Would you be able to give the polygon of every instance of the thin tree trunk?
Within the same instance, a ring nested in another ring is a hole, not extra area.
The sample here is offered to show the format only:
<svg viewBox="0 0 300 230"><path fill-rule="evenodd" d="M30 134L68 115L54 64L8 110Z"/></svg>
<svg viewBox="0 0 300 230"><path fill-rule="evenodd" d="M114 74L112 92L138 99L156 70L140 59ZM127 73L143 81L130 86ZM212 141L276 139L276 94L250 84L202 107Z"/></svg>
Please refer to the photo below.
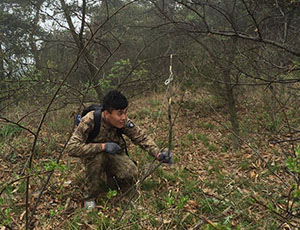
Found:
<svg viewBox="0 0 300 230"><path fill-rule="evenodd" d="M2 50L1 43L1 41L0 44L0 81L4 79L4 54Z"/></svg>
<svg viewBox="0 0 300 230"><path fill-rule="evenodd" d="M90 74L91 78L90 78L93 84L96 85L95 90L97 94L99 101L101 101L103 97L103 91L100 86L96 86L98 85L98 78L97 76L99 72L98 70L93 63L89 52L85 49L84 51L83 49L83 56L88 67ZM67 6L64 0L60 0L64 13L65 16L70 29L70 31L78 49L79 49L79 53L84 47L83 40L81 39L82 33L83 32L80 32L80 35L77 34L73 23ZM85 1L83 1L83 5L82 8L85 8ZM84 22L81 24L83 28L84 24ZM82 27L80 31L82 31L84 31Z"/></svg>
<svg viewBox="0 0 300 230"><path fill-rule="evenodd" d="M232 128L233 133L232 137L232 141L234 149L238 149L239 147L239 141L238 137L240 133L239 126L238 118L236 108L235 101L232 84L231 78L231 74L235 57L236 53L237 44L237 39L233 37L232 42L231 50L229 53L228 61L227 61L225 69L223 73L223 75L226 87L226 95L227 99L228 111L230 116L230 120Z"/></svg>
<svg viewBox="0 0 300 230"><path fill-rule="evenodd" d="M36 34L37 29L39 20L40 20L40 9L43 2L44 1L37 1L36 7L36 11L34 19L32 25L32 29L30 34L29 35L29 43L32 51L36 66L37 70L41 70L42 69L40 61L40 57L38 49L36 45L36 43L34 37Z"/></svg>
<svg viewBox="0 0 300 230"><path fill-rule="evenodd" d="M228 112L229 112L232 129L233 134L232 135L232 141L233 147L234 149L238 149L240 144L239 142L239 138L238 138L240 134L238 118L237 114L235 101L232 83L231 79L231 75L237 50L237 44L238 40L236 37L232 37L229 44L230 48L228 54L228 55L227 63L225 63L225 70L223 73L224 80L226 85L226 92L228 108ZM233 22L237 21L235 20L236 0L232 1L233 2L224 1L225 7L228 11L229 17L233 23L233 28L238 28L238 25Z"/></svg>

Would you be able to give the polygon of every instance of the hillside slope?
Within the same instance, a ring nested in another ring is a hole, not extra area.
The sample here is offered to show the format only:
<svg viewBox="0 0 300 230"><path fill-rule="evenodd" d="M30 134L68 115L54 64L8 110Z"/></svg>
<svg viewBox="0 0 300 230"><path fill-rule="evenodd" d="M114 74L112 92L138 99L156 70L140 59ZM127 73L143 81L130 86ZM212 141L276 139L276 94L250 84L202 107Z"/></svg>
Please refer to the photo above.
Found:
<svg viewBox="0 0 300 230"><path fill-rule="evenodd" d="M270 136L259 131L256 111L246 112L246 108L238 108L244 139L239 150L231 149L230 124L225 108L212 96L206 93L193 93L185 92L184 96L179 93L172 96L171 113L173 120L172 150L174 161L173 166L163 165L156 169L133 191L125 195L115 191L101 194L98 200L98 211L89 213L81 208L83 181L83 168L79 161L65 154L57 161L69 134L67 130L72 126L71 107L57 113L48 121L43 129L33 164L30 187L30 208L36 210L31 225L38 229L279 229L294 229L300 223L299 214L300 202L291 198L292 175L285 173L285 160L280 153L280 149L269 143ZM31 151L32 137L24 132L20 132L6 139L10 141L2 144L1 167L0 175L1 181L1 224L8 229L22 229L25 224L25 195L26 177L22 173ZM169 130L168 109L168 101L164 94L148 96L131 102L129 115L137 125L146 129L160 147L168 147ZM140 172L140 181L158 163L139 148L129 143L130 156L137 162Z"/></svg>

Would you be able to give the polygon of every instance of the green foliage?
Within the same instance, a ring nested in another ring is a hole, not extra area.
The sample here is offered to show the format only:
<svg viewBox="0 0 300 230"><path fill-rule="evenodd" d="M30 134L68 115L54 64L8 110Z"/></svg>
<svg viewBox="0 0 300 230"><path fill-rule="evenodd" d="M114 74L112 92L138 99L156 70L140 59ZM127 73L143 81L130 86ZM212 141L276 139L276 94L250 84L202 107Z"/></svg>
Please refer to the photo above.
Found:
<svg viewBox="0 0 300 230"><path fill-rule="evenodd" d="M184 209L183 208L186 204L189 199L189 195L184 195L186 196L181 196L183 197L179 198L179 202L177 206L178 209L180 210Z"/></svg>
<svg viewBox="0 0 300 230"><path fill-rule="evenodd" d="M67 227L68 230L78 230L82 229L82 210L78 210L76 214L75 212L75 216L74 214L72 219L71 217L66 223Z"/></svg>
<svg viewBox="0 0 300 230"><path fill-rule="evenodd" d="M199 188L199 184L196 180L190 179L188 180L184 180L182 194L183 192L184 196L189 195L191 196L192 194L196 194L200 192L202 190Z"/></svg>
<svg viewBox="0 0 300 230"><path fill-rule="evenodd" d="M146 118L150 118L155 121L157 121L158 118L161 117L165 116L165 112L160 112L158 108L156 110L155 106L151 107L144 107L134 113L132 113L130 117L133 118L135 118L137 120L142 120Z"/></svg>
<svg viewBox="0 0 300 230"><path fill-rule="evenodd" d="M193 11L189 12L189 13L186 17L187 20L190 21L194 21L198 19L200 17L194 12Z"/></svg>
<svg viewBox="0 0 300 230"><path fill-rule="evenodd" d="M61 163L56 163L58 162L54 159L50 159L48 162L44 163L43 168L47 171L52 171L58 169L59 169L62 174L66 169L66 166Z"/></svg>
<svg viewBox="0 0 300 230"><path fill-rule="evenodd" d="M166 195L165 200L165 207L168 208L172 207L175 203L175 198L173 193L171 191L170 193Z"/></svg>
<svg viewBox="0 0 300 230"><path fill-rule="evenodd" d="M211 130L215 128L215 124L214 126L213 124L209 122L201 123L203 122L198 122L197 124L197 128L203 128L209 130Z"/></svg>
<svg viewBox="0 0 300 230"><path fill-rule="evenodd" d="M217 228L219 230L232 230L236 228L231 228L231 227L230 223L228 227L228 224L225 224L213 223L213 227L212 224L208 224L204 225L203 230L215 230Z"/></svg>
<svg viewBox="0 0 300 230"><path fill-rule="evenodd" d="M297 148L295 151L295 157L288 157L286 161L286 165L289 171L296 174L297 176L300 172L300 149ZM300 190L299 185L298 187L296 180L295 182L291 182L295 184L292 184L293 191L292 192L292 197L295 203L299 205L300 205Z"/></svg>
<svg viewBox="0 0 300 230"><path fill-rule="evenodd" d="M168 172L163 170L159 170L159 174L162 179L164 179L170 183L176 183L176 182L178 179L178 175L173 173Z"/></svg>
<svg viewBox="0 0 300 230"><path fill-rule="evenodd" d="M208 137L204 134L196 134L197 141L198 140L200 140L203 144L204 146L208 147L209 145L209 141Z"/></svg>
<svg viewBox="0 0 300 230"><path fill-rule="evenodd" d="M0 129L0 136L5 137L11 137L15 135L19 135L22 131L23 129L15 124L7 124L3 125ZM21 123L20 125L22 125Z"/></svg>
<svg viewBox="0 0 300 230"><path fill-rule="evenodd" d="M64 132L66 127L70 127L74 124L72 124L73 120L68 118L67 114L56 114L52 116L55 117L60 116L60 119L54 119L50 121L49 128L53 131L51 132L55 131L57 133L62 133ZM49 137L49 142L53 141L56 142L58 141L54 139L56 138L54 137L56 136L52 137L53 136Z"/></svg>
<svg viewBox="0 0 300 230"><path fill-rule="evenodd" d="M155 180L153 180L149 179L145 181L142 185L142 189L148 191L150 191L158 187L159 185L159 183Z"/></svg>
<svg viewBox="0 0 300 230"><path fill-rule="evenodd" d="M125 59L119 59L121 60L115 62L110 71L110 72L106 78L99 79L99 83L102 89L106 91L113 88L114 86L118 84L129 75L130 75L131 82L132 81L136 80L140 80L148 74L148 72L143 64L139 61L138 63L139 63L137 68L132 66L129 59Z"/></svg>
<svg viewBox="0 0 300 230"><path fill-rule="evenodd" d="M0 214L2 218L1 224L5 226L5 225L9 225L10 224L12 220L11 216L12 212L11 214L11 208L5 208L4 210L0 210Z"/></svg>
<svg viewBox="0 0 300 230"><path fill-rule="evenodd" d="M288 157L286 161L286 165L289 170L294 173L300 173L300 149L296 149L296 156L294 157Z"/></svg>
<svg viewBox="0 0 300 230"><path fill-rule="evenodd" d="M83 83L82 84L82 91L86 93L87 96L93 98L97 98L97 95L95 90L91 90L93 89L93 84L90 82L85 82ZM109 89L110 86L110 82L108 80L102 79L100 80L99 80L98 84L104 89Z"/></svg>
<svg viewBox="0 0 300 230"><path fill-rule="evenodd" d="M250 164L249 160L248 159L244 159L244 160L240 162L240 165L241 169L245 170L249 168Z"/></svg>
<svg viewBox="0 0 300 230"><path fill-rule="evenodd" d="M118 192L115 190L109 190L107 194L108 195L106 195L109 200L116 196Z"/></svg>
<svg viewBox="0 0 300 230"><path fill-rule="evenodd" d="M5 0L0 3L1 39L0 57L2 69L0 87L1 106L12 105L20 111L25 100L36 105L24 110L19 114L35 128L40 114L68 71L72 74L55 99L52 110L70 102L78 104L82 97L87 101L98 97L93 88L97 86L106 91L117 86L135 96L142 90L134 91L137 85L156 91L155 85L159 85L168 73L169 61L166 55L176 50L173 69L176 76L174 83L186 88L192 94L182 105L175 128L172 148L178 161L174 159L175 165L165 170L159 170L144 182L136 198L132 200L123 216L122 204L113 203L118 194L114 189L104 195L101 209L96 212L87 213L76 203L64 210L65 196L77 202L82 198L82 188L76 183L66 189L61 187L66 178L73 180L82 170L72 170L66 162L69 158L65 153L58 164L56 158L72 122L67 112L62 116L53 112L44 125L35 150L32 169L23 173L23 168L27 165L31 150L32 137L26 137L17 126L0 125L0 137L1 161L1 175L6 181L0 185L5 189L0 198L1 211L0 222L9 225L7 229L16 229L15 223L22 226L20 217L24 210L25 179L9 185L9 181L21 179L13 171L23 176L30 175L32 193L39 191L43 186L49 171L55 171L43 196L36 216L37 226L42 222L40 216L46 211L51 220L40 229L124 229L186 229L193 229L204 213L218 229L278 229L285 217L291 220L299 214L299 149L283 157L281 152L268 146L268 135L274 133L280 139L280 132L286 136L288 128L299 127L298 78L299 61L294 57L272 47L258 46L251 41L237 42L235 58L229 61L233 38L209 34L209 31L232 31L231 25L239 25L239 34L253 36L256 32L255 19L264 19L267 26L259 28L266 39L280 33L282 19L289 21L286 51L297 50L299 16L291 6L297 1L292 0L274 5L266 1L256 5L249 1L237 1L234 6L230 1L202 1L200 5L193 1L133 1L112 0L87 3L86 18L89 25L85 24L82 40L85 46L84 55L70 41L71 36L68 31L59 27L61 9L50 1L17 1ZM242 156L247 151L241 150L241 154L231 151L226 136L228 132L221 129L217 131L212 119L228 124L228 117L223 103L226 97L224 93L225 85L230 86L235 96L243 95L236 101L238 115L242 117L241 128L245 140L259 147L270 166L268 167L253 156L251 160ZM168 127L165 111L157 112L163 101L149 99L148 104L139 111L134 111L135 118L148 127L161 147L165 146ZM257 92L261 84L266 84L265 92L271 88L275 88L285 82L290 92L277 94L281 103L278 107L268 104L272 110L256 111L259 100ZM146 163L153 160L147 153L129 146L133 157L137 160L139 169L144 170ZM35 16L50 23L47 34L36 33L43 30L44 26L33 28ZM69 1L70 12L80 16L83 9L74 1ZM175 27L178 32L174 34L174 25L166 22L166 17L176 19L179 25L186 25L190 29ZM290 198L286 187L281 186L281 181L270 172L269 167L291 186ZM232 64L230 85L222 79L228 67ZM250 198L252 194L263 197L264 205L257 204L255 200ZM240 86L255 85L252 95ZM255 8L254 18L248 17L245 5L252 12ZM97 76L88 69L88 64L98 70ZM247 109L243 104L248 102L247 96L254 99ZM217 152L219 144L225 153L218 155L211 152ZM214 229L212 225L205 223L199 228ZM45 13L45 7L54 12L50 18ZM220 96L216 97L207 96L207 90ZM254 171L257 177L249 178L249 170ZM281 18L278 8L288 13ZM13 108L8 111L10 117L15 117ZM38 3L44 4L37 15ZM160 116L164 118L157 123L152 122ZM35 44L38 45L37 53L33 53ZM282 116L279 111L286 112L287 118ZM259 125L252 121L259 117ZM195 91L205 86L206 91ZM42 68L38 68L39 59L42 63ZM6 141L15 137L8 145ZM56 24L52 28L51 19ZM158 12L164 13L161 19ZM275 15L277 20L270 21ZM71 159L72 165L78 164ZM78 56L79 63L74 62ZM71 71L70 66L76 67ZM58 226L51 225L58 222Z"/></svg>

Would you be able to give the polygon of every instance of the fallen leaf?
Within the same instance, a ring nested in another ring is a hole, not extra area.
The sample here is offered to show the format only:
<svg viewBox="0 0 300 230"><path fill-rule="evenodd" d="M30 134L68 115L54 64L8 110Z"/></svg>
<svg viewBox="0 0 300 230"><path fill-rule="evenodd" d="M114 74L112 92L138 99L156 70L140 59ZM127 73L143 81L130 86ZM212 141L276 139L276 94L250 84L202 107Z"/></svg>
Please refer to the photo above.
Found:
<svg viewBox="0 0 300 230"><path fill-rule="evenodd" d="M22 221L26 212L26 211L27 210L23 211L24 212L20 215L19 220ZM1 230L2 230L2 229L1 228Z"/></svg>
<svg viewBox="0 0 300 230"><path fill-rule="evenodd" d="M256 173L254 171L250 171L250 178L255 178L256 177Z"/></svg>

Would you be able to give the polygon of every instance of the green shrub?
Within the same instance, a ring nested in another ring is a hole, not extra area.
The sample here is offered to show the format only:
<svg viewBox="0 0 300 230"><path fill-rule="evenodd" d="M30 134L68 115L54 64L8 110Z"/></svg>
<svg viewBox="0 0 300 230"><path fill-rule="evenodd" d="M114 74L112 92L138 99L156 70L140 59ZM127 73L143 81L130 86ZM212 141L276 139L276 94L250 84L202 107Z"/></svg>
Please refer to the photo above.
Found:
<svg viewBox="0 0 300 230"><path fill-rule="evenodd" d="M15 124L6 124L1 127L0 125L0 136L5 137L11 137L17 135L19 135L22 131L23 129Z"/></svg>

